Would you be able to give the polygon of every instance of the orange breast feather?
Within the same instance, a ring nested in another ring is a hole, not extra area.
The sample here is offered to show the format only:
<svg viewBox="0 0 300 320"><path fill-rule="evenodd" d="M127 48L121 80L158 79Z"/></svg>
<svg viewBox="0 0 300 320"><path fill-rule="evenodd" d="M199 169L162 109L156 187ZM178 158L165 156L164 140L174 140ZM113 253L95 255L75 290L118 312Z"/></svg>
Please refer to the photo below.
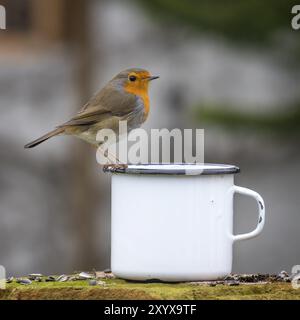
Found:
<svg viewBox="0 0 300 320"><path fill-rule="evenodd" d="M137 86L133 86L129 84L126 84L124 88L125 91L129 93L131 93L141 98L143 102L145 111L144 110L145 115L145 119L147 118L150 108L150 103L148 93L148 83L146 82L142 83L141 83Z"/></svg>

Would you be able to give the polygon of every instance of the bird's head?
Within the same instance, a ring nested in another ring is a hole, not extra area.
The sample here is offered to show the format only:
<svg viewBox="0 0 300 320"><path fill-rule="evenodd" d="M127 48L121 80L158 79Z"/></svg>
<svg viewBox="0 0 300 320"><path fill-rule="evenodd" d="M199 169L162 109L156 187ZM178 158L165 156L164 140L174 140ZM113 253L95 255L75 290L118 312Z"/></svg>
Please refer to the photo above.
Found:
<svg viewBox="0 0 300 320"><path fill-rule="evenodd" d="M132 68L123 71L118 74L118 75L114 77L112 81L117 82L122 88L125 92L130 93L137 95L139 95L147 93L148 91L149 82L160 77L156 76L152 76L147 70L138 68Z"/></svg>

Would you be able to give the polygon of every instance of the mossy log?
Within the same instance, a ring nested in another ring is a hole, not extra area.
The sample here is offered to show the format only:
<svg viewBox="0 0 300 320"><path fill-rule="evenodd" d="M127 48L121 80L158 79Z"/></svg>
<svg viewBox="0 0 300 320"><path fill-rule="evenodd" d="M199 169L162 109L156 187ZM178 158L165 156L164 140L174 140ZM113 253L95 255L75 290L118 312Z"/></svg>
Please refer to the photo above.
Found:
<svg viewBox="0 0 300 320"><path fill-rule="evenodd" d="M265 300L282 299L300 299L300 289L293 289L291 283L269 283L241 284L234 286L223 284L219 284L212 286L208 284L194 283L149 283L131 282L119 279L104 279L92 287L88 280L78 281L54 282L33 282L28 285L19 284L15 282L7 284L6 289L0 291L0 299L3 300L57 299L61 300L80 299L111 299L115 300L122 299L128 300L135 299L163 299L177 299L198 300L215 299L236 300L261 299Z"/></svg>

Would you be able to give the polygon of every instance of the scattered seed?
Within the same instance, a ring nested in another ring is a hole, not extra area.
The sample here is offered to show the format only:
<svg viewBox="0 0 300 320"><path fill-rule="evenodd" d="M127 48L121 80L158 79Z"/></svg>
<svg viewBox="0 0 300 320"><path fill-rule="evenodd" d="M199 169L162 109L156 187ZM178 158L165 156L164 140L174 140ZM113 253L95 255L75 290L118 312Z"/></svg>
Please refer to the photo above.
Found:
<svg viewBox="0 0 300 320"><path fill-rule="evenodd" d="M104 273L111 273L111 269L107 268L108 269L103 270Z"/></svg>
<svg viewBox="0 0 300 320"><path fill-rule="evenodd" d="M227 278L226 276L224 280L227 281L238 281L239 279L239 275L234 274L230 274L232 275L228 275Z"/></svg>
<svg viewBox="0 0 300 320"><path fill-rule="evenodd" d="M198 281L194 282L190 282L190 284L194 285L207 286L214 286L218 283L215 281Z"/></svg>
<svg viewBox="0 0 300 320"><path fill-rule="evenodd" d="M32 283L32 281L26 278L20 278L16 279L16 282L23 285L28 285Z"/></svg>
<svg viewBox="0 0 300 320"><path fill-rule="evenodd" d="M61 282L65 282L68 281L69 277L68 276L64 276L66 277L62 277L59 281Z"/></svg>
<svg viewBox="0 0 300 320"><path fill-rule="evenodd" d="M97 285L97 280L93 279L91 279L90 281L89 279L89 284L90 286L94 286Z"/></svg>
<svg viewBox="0 0 300 320"><path fill-rule="evenodd" d="M30 280L36 280L34 279L39 278L43 276L42 274L36 273L31 273L33 274L29 274L28 277Z"/></svg>
<svg viewBox="0 0 300 320"><path fill-rule="evenodd" d="M10 277L6 279L6 283L12 283L14 279L14 277Z"/></svg>
<svg viewBox="0 0 300 320"><path fill-rule="evenodd" d="M44 280L47 282L52 282L56 281L56 278L53 276L49 276Z"/></svg>
<svg viewBox="0 0 300 320"><path fill-rule="evenodd" d="M95 274L97 279L101 279L106 277L106 274L102 271L96 271Z"/></svg>
<svg viewBox="0 0 300 320"><path fill-rule="evenodd" d="M69 277L68 276L63 274L64 275L61 275L55 280L59 282L64 282L69 280Z"/></svg>
<svg viewBox="0 0 300 320"><path fill-rule="evenodd" d="M234 280L230 280L232 281L224 282L229 286L238 286L240 284L239 281Z"/></svg>
<svg viewBox="0 0 300 320"><path fill-rule="evenodd" d="M85 272L81 272L80 274L79 272L78 278L82 280L88 279L92 279L94 277L92 275Z"/></svg>
<svg viewBox="0 0 300 320"><path fill-rule="evenodd" d="M291 280L289 274L285 271L284 270L282 271L278 274L276 279L277 281L290 282Z"/></svg>

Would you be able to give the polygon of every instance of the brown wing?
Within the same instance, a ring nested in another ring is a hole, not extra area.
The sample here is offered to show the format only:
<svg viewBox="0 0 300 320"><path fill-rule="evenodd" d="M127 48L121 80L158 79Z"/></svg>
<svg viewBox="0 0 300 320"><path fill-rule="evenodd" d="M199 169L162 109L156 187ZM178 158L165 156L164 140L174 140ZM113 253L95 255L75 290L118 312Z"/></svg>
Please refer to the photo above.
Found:
<svg viewBox="0 0 300 320"><path fill-rule="evenodd" d="M119 116L121 117L131 113L135 110L136 104L136 99L135 95L128 93L121 92L109 83L109 84L93 97L91 99L71 120L58 127L78 126L91 125L105 120L112 116Z"/></svg>

